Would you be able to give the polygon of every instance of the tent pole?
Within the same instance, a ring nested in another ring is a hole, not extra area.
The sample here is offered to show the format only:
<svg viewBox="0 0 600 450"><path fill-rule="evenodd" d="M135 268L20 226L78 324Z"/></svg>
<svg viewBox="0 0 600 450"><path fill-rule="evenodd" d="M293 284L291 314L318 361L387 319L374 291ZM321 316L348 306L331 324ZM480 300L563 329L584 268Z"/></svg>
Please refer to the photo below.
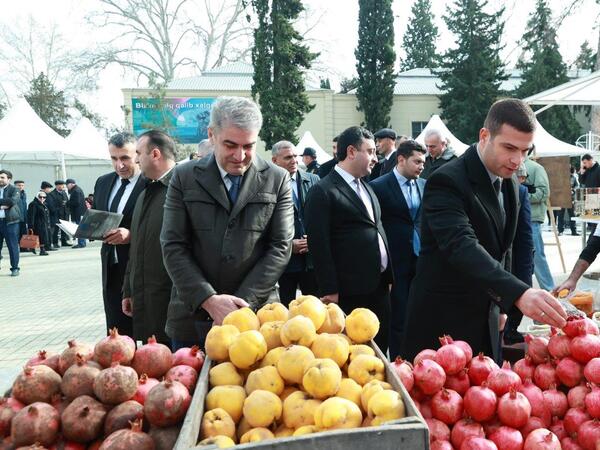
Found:
<svg viewBox="0 0 600 450"><path fill-rule="evenodd" d="M62 152L60 153L61 157L61 166L62 176L62 180L66 180L67 179L66 168L64 153Z"/></svg>

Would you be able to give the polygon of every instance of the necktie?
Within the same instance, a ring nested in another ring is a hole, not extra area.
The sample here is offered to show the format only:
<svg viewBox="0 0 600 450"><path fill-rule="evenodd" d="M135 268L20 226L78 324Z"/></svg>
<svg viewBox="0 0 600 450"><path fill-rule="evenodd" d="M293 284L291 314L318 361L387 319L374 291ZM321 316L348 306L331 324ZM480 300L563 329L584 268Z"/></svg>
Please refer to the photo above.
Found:
<svg viewBox="0 0 600 450"><path fill-rule="evenodd" d="M300 202L295 190L295 181L294 179L290 179L290 187L292 191L292 195L293 201L295 206L298 211L300 210Z"/></svg>
<svg viewBox="0 0 600 450"><path fill-rule="evenodd" d="M226 174L227 178L231 181L231 186L228 192L229 192L229 196L232 203L234 205L237 200L239 192L241 179L241 175L236 175Z"/></svg>
<svg viewBox="0 0 600 450"><path fill-rule="evenodd" d="M493 185L496 195L500 209L501 217L501 222L504 227L506 220L506 213L504 209L504 203L501 190L502 180L498 177L493 183Z"/></svg>
<svg viewBox="0 0 600 450"><path fill-rule="evenodd" d="M358 196L363 203L371 219L371 220L375 221L373 207L370 199L368 194L364 190L361 186L360 179L354 179L353 181L356 186L356 192ZM380 254L380 271L383 272L387 268L388 264L388 256L384 241L378 232L378 243Z"/></svg>
<svg viewBox="0 0 600 450"><path fill-rule="evenodd" d="M420 199L415 185L413 180L408 180L406 183L407 186L408 196L407 202L409 207L411 218L415 221L420 204ZM420 251L420 237L415 226L413 229L413 249L414 253L418 256Z"/></svg>
<svg viewBox="0 0 600 450"><path fill-rule="evenodd" d="M129 179L121 179L121 185L118 190L110 205L109 210L111 212L118 212L118 207L121 200L124 194L126 188L130 181Z"/></svg>

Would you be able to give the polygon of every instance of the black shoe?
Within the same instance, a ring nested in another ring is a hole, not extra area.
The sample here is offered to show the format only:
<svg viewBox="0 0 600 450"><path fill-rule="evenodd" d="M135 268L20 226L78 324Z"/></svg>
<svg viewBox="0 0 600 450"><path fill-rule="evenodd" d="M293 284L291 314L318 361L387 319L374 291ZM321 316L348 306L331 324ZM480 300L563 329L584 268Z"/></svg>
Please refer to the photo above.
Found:
<svg viewBox="0 0 600 450"><path fill-rule="evenodd" d="M73 246L70 248L76 249L81 248L85 248L85 246L82 246L78 244Z"/></svg>
<svg viewBox="0 0 600 450"><path fill-rule="evenodd" d="M56 247L51 247L46 250L48 251L58 251L58 248Z"/></svg>
<svg viewBox="0 0 600 450"><path fill-rule="evenodd" d="M524 342L524 338L520 333L515 330L507 330L504 334L503 340L505 345L511 345Z"/></svg>
<svg viewBox="0 0 600 450"><path fill-rule="evenodd" d="M49 254L46 250L42 249L40 252L40 256L48 256Z"/></svg>
<svg viewBox="0 0 600 450"><path fill-rule="evenodd" d="M19 269L11 269L11 277L14 277L19 276L20 272Z"/></svg>
<svg viewBox="0 0 600 450"><path fill-rule="evenodd" d="M558 236L562 236L563 234L562 230L561 232L560 230L558 233Z"/></svg>
<svg viewBox="0 0 600 450"><path fill-rule="evenodd" d="M571 235L574 236L580 236L580 233L576 232L572 232Z"/></svg>
<svg viewBox="0 0 600 450"><path fill-rule="evenodd" d="M31 251L34 255L37 254L36 249L31 249Z"/></svg>

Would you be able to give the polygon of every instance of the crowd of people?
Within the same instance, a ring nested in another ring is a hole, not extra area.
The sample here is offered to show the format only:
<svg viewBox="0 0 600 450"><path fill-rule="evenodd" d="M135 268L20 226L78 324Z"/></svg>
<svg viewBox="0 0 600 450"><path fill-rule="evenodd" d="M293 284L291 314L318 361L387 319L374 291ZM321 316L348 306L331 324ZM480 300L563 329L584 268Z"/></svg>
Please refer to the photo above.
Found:
<svg viewBox="0 0 600 450"><path fill-rule="evenodd" d="M117 327L121 333L143 341L152 335L174 349L202 343L211 326L220 324L228 313L240 307L260 308L266 302L279 301L286 305L300 293L319 297L326 303L336 303L347 313L357 307L368 307L378 316L381 326L375 342L393 358L399 355L411 360L420 349L435 347L438 337L446 334L468 341L476 352L482 351L500 359L502 335L508 344L523 339L516 331L523 313L540 322L562 327L567 315L549 291L556 288L543 251L540 226L545 220L550 185L544 168L528 156L532 151L536 120L529 106L517 99L504 99L492 105L476 142L458 159L442 132L430 129L425 135L425 146L386 127L373 134L361 126L350 126L333 139L333 159L319 166L314 148L298 149L286 139L272 145L270 163L256 155L256 146L263 119L257 104L245 98L221 97L213 104L207 138L185 162L176 163L174 140L162 131L150 130L137 137L124 131L110 138L107 146L115 170L97 179L93 195L86 199L74 180L45 183L28 207L23 182L11 182L11 172L0 170L0 235L9 248L12 275L18 275L19 237L31 230L40 238L40 255L72 243L55 225L59 219L79 222L87 207L123 214L121 225L105 235L101 251L103 297L107 329ZM570 278L564 285L571 290L600 249L599 233ZM589 186L594 175L600 180L598 165L584 157L584 174L579 181ZM532 289L534 273L541 289ZM86 243L81 240L73 247L82 248ZM299 168L300 157L306 170Z"/></svg>

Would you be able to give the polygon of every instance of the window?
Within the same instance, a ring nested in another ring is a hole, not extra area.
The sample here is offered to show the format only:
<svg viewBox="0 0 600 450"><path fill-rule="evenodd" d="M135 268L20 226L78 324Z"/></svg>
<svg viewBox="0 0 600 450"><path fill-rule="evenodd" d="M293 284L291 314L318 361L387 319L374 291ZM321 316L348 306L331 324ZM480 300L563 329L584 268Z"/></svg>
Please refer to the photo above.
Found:
<svg viewBox="0 0 600 450"><path fill-rule="evenodd" d="M417 121L413 121L412 123L411 121L411 136L413 139L417 137L423 130L426 126L428 122Z"/></svg>

